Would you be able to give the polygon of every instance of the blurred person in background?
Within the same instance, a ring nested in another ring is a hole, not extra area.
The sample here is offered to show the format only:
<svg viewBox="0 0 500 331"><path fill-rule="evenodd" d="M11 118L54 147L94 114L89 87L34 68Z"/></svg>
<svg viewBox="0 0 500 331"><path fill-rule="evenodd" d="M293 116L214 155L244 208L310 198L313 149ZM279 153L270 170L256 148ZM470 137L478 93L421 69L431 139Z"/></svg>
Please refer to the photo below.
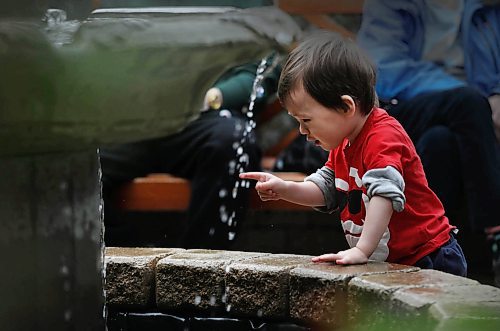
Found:
<svg viewBox="0 0 500 331"><path fill-rule="evenodd" d="M462 210L462 197L465 197L468 220L472 229L482 233L491 245L496 286L500 286L500 226L498 212L500 201L500 161L498 145L500 122L500 1L458 0L411 0L407 1L367 0L364 7L361 27L357 36L357 41L373 59L378 69L377 93L384 108L401 122L415 144L424 166L430 186L438 195L452 221L457 225L458 212Z"/></svg>

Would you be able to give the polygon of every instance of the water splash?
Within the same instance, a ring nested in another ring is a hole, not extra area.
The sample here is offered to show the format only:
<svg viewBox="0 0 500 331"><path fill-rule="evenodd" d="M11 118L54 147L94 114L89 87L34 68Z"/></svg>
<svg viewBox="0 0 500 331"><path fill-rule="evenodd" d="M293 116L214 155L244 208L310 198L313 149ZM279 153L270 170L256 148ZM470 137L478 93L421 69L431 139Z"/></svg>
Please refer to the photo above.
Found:
<svg viewBox="0 0 500 331"><path fill-rule="evenodd" d="M245 171L250 163L250 157L245 151L245 146L253 130L257 126L254 117L254 109L257 98L264 96L265 90L263 84L266 70L271 66L267 58L261 60L256 71L256 76L253 83L248 106L243 108L242 111L246 116L246 121L244 127L239 123L235 125L234 137L242 137L238 140L232 143L232 147L235 152L235 159L231 160L228 165L228 170L229 176L234 176ZM219 209L220 221L228 226L228 241L234 241L236 234L234 230L237 224L236 217L236 211L228 211L225 207ZM232 199L236 199L241 189L250 189L250 182L237 178L234 183L234 187L231 189L222 188L219 192L219 197L222 199L226 197L229 192ZM225 112L223 115L224 110L221 110L219 114L224 117L229 117ZM232 215L228 218L229 213Z"/></svg>
<svg viewBox="0 0 500 331"><path fill-rule="evenodd" d="M48 38L55 46L60 47L64 45L72 43L76 31L80 26L82 22L75 20L67 20L67 15L65 11L60 9L48 9L42 19L42 22L46 23L45 31Z"/></svg>

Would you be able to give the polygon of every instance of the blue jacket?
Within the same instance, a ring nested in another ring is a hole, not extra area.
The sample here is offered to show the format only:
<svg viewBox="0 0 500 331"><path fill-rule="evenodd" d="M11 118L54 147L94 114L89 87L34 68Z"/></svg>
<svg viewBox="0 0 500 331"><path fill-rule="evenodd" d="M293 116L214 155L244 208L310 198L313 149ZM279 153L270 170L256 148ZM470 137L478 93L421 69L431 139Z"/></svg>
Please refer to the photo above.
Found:
<svg viewBox="0 0 500 331"><path fill-rule="evenodd" d="M378 76L376 87L380 99L387 101L394 98L404 100L409 99L421 93L449 89L466 85L475 86L486 96L494 94L500 94L500 10L499 1L483 1L497 4L490 6L484 6L480 0L465 0L460 30L464 51L464 64L467 81L463 81L449 74L437 64L422 59L422 53L425 43L425 26L429 23L421 13L425 10L425 0L366 0L363 11L363 21L357 36L358 43L370 56L377 66Z"/></svg>

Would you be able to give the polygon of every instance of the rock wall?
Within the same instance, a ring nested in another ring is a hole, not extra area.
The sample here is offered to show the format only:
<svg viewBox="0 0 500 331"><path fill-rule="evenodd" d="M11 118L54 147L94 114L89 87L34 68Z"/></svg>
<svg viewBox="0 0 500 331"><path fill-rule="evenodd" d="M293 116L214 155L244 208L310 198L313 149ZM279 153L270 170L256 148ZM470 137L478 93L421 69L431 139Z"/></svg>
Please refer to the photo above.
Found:
<svg viewBox="0 0 500 331"><path fill-rule="evenodd" d="M192 250L161 248L106 248L106 265L107 279L106 288L108 308L125 312L141 311L172 312L186 311L224 317L245 317L266 320L288 320L320 330L358 330L373 329L396 330L498 330L500 326L500 289L481 284L476 281L437 271L386 263L369 263L365 265L345 266L311 263L311 256L230 251Z"/></svg>

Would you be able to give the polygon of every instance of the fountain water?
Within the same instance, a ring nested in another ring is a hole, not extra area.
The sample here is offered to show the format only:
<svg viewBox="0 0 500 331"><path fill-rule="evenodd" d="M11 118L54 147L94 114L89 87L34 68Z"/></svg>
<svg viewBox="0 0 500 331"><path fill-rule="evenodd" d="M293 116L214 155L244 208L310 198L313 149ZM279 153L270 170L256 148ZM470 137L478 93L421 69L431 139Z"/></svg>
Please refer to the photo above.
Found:
<svg viewBox="0 0 500 331"><path fill-rule="evenodd" d="M231 160L228 165L228 175L234 179L234 183L233 187L224 187L220 188L219 195L221 199L220 212L220 222L227 224L228 240L232 241L236 238L237 217L237 206L233 203L228 204L233 208L228 207L224 202L230 199L235 200L241 190L248 190L251 184L250 181L239 179L238 175L246 170L250 162L249 156L245 151L245 146L248 141L255 141L254 130L256 127L256 123L254 115L256 100L264 95L265 91L262 85L267 73L273 71L280 61L280 57L276 55L271 57L267 57L261 60L256 70L256 75L252 85L248 106L244 107L242 111L246 116L246 120L243 127L241 124L236 124L234 130L234 135L237 140L231 145L235 152L235 159ZM231 113L227 110L220 110L220 116L231 116ZM209 234L213 235L212 228Z"/></svg>

